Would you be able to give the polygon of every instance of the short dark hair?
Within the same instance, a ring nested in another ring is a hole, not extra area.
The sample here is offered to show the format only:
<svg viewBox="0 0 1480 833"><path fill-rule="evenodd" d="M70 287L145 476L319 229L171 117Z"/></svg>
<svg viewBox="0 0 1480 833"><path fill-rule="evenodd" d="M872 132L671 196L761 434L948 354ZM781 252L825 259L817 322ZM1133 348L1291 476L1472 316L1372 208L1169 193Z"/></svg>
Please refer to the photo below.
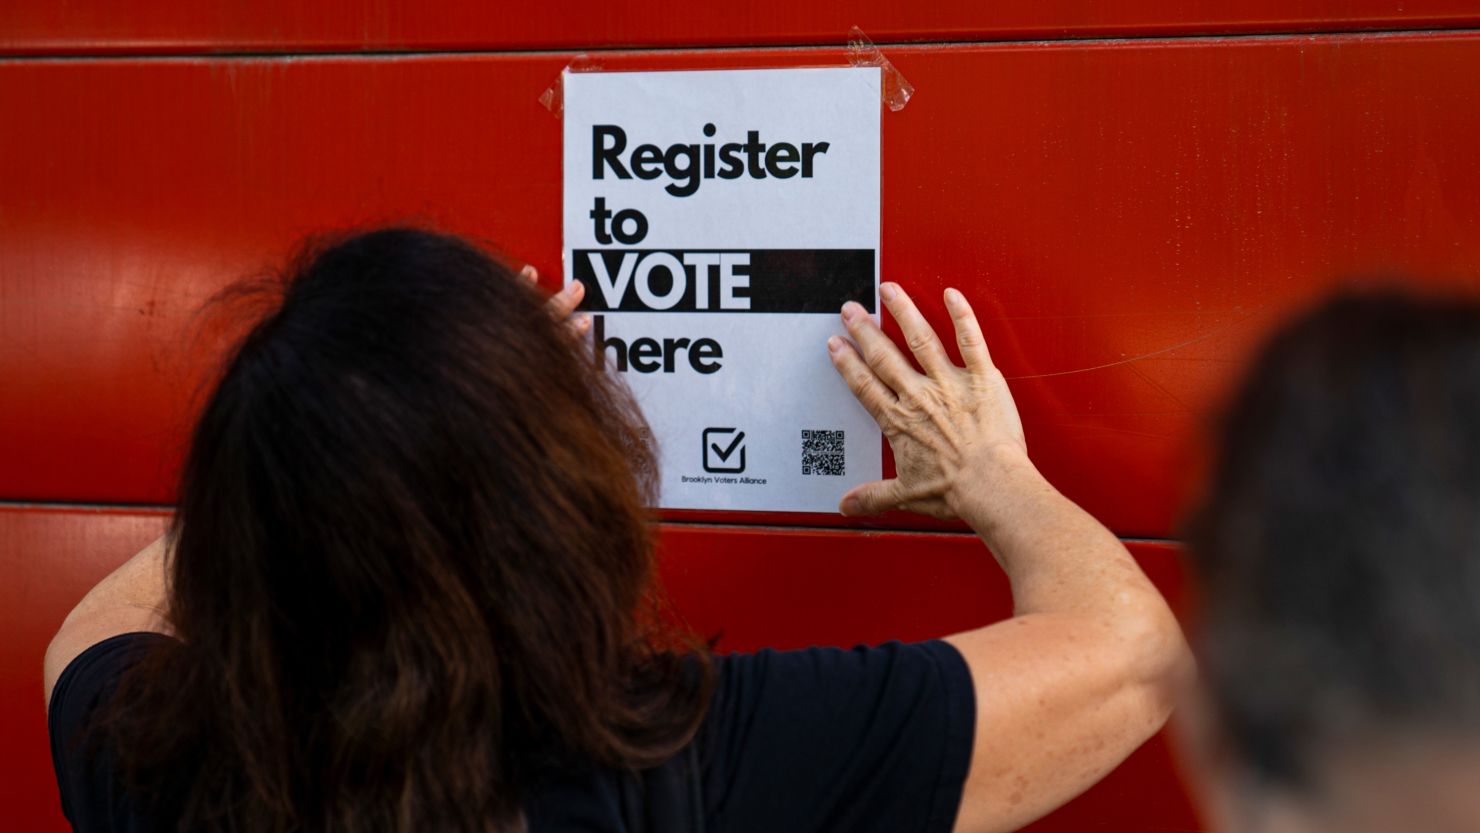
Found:
<svg viewBox="0 0 1480 833"><path fill-rule="evenodd" d="M1480 727L1480 303L1468 298L1423 295L1391 287L1344 291L1286 326L1265 347L1227 413L1216 472L1189 529L1190 557L1200 593L1194 642L1224 736L1248 770L1266 782L1297 789L1313 786L1322 759L1350 743L1377 742L1428 731L1451 733Z"/></svg>
<svg viewBox="0 0 1480 833"><path fill-rule="evenodd" d="M708 704L710 669L703 656L690 657L655 607L654 556L646 504L652 498L655 467L644 421L624 387L595 368L588 351L550 316L538 291L474 245L452 236L403 227L320 241L296 260L273 289L281 300L241 341L199 417L179 489L170 572L168 619L180 639L163 644L123 682L110 728L135 790L184 805L163 807L176 830L480 831L514 826L530 779L567 759L626 767L651 766L690 740Z"/></svg>

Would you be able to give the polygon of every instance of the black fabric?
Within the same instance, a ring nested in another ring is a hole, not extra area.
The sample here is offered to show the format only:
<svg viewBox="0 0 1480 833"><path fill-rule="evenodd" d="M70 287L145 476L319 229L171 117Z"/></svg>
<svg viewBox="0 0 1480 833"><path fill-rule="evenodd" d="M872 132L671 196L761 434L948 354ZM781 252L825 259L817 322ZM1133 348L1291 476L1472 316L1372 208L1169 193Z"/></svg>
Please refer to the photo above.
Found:
<svg viewBox="0 0 1480 833"><path fill-rule="evenodd" d="M703 833L707 829L702 792L702 774L695 744L690 744L666 765L645 773L625 773L621 776L625 833Z"/></svg>
<svg viewBox="0 0 1480 833"><path fill-rule="evenodd" d="M673 760L645 773L622 773L596 768L551 774L525 806L532 833L796 833L803 831L870 833L948 833L953 826L971 753L976 710L972 684L963 659L944 642L841 648L719 656L716 698L693 744ZM160 635L127 633L92 646L65 669L52 694L49 731L64 811L78 833L173 830L170 819L144 819L118 784L113 750L88 740L89 720L115 689L119 678Z"/></svg>
<svg viewBox="0 0 1480 833"><path fill-rule="evenodd" d="M168 637L149 633L133 633L116 636L91 646L68 665L56 682L51 695L48 718L52 756L60 790L62 810L78 833L151 833L155 829L142 817L118 781L113 750L97 734L86 731L94 723L91 719L116 690L121 675L144 655L151 643L166 641Z"/></svg>

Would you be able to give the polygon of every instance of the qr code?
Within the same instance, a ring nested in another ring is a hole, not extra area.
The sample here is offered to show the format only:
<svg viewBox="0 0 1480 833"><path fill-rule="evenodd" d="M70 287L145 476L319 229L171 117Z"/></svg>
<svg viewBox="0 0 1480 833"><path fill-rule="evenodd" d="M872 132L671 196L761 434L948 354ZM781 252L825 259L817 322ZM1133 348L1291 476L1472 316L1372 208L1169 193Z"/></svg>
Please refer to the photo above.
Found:
<svg viewBox="0 0 1480 833"><path fill-rule="evenodd" d="M802 475L819 475L840 476L845 473L844 430L807 430L802 430Z"/></svg>

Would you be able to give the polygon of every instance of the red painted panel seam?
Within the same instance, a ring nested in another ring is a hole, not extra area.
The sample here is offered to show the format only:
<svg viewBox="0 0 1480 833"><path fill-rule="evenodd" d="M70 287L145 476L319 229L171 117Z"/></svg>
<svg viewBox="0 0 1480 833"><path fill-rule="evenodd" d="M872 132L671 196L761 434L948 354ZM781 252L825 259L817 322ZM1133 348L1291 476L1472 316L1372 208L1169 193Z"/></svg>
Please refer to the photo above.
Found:
<svg viewBox="0 0 1480 833"><path fill-rule="evenodd" d="M847 41L841 32L837 41L802 44L627 46L593 47L561 47L522 49L398 49L352 50L330 48L293 52L193 48L165 51L143 51L149 47L122 45L111 48L77 51L9 49L0 47L0 63L37 62L59 62L241 60L344 59L389 60L412 58L569 56L576 54L616 54L636 56L680 52L700 54L729 53L799 53L845 49ZM1023 46L1079 48L1096 46L1300 41L1367 40L1480 34L1480 26L1323 30L1296 30L1248 33L1156 34L1049 38L986 38L958 40L879 41L874 45L880 49L958 49L985 46Z"/></svg>

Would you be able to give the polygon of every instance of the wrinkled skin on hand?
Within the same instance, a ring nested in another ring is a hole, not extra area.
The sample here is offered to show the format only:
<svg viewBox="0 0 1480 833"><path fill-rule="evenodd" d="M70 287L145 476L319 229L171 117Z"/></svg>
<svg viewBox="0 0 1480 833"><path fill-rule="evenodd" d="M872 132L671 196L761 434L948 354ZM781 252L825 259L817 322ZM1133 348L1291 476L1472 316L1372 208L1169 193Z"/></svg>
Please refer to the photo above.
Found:
<svg viewBox="0 0 1480 833"><path fill-rule="evenodd" d="M989 485L981 482L981 472L990 472L1004 460L1027 455L1021 419L1003 376L992 361L977 319L965 297L953 288L943 294L964 368L953 363L939 338L907 294L896 284L884 283L879 290L886 307L900 326L909 349L924 372L919 373L860 305L850 301L841 312L851 340L835 336L827 343L832 361L856 397L878 423L895 455L896 477L855 486L842 499L839 510L846 515L867 515L900 508L944 519L958 519L965 499Z"/></svg>

